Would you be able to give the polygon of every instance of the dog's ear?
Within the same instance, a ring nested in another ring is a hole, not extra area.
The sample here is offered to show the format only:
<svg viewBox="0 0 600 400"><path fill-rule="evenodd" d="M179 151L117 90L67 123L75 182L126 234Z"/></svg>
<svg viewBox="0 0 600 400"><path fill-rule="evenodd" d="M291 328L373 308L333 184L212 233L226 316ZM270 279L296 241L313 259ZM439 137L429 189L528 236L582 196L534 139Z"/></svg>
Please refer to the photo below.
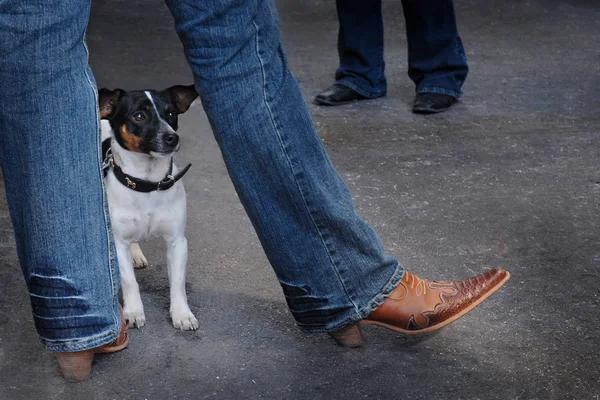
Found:
<svg viewBox="0 0 600 400"><path fill-rule="evenodd" d="M118 103L125 91L121 89L110 90L105 88L101 88L98 93L99 100L100 118L103 119L110 119L115 110Z"/></svg>
<svg viewBox="0 0 600 400"><path fill-rule="evenodd" d="M192 103L198 96L198 94L195 89L194 85L185 86L181 85L176 85L164 90L163 93L167 93L170 97L177 108L179 115L187 111Z"/></svg>

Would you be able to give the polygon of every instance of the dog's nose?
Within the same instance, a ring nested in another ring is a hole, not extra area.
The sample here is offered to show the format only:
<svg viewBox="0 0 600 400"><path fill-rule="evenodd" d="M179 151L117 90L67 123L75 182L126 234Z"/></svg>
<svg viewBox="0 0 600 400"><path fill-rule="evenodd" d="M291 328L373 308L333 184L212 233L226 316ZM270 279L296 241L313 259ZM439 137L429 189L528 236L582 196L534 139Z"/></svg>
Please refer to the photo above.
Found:
<svg viewBox="0 0 600 400"><path fill-rule="evenodd" d="M163 136L163 139L166 144L170 146L174 146L178 144L179 138L177 134L173 134L169 133Z"/></svg>

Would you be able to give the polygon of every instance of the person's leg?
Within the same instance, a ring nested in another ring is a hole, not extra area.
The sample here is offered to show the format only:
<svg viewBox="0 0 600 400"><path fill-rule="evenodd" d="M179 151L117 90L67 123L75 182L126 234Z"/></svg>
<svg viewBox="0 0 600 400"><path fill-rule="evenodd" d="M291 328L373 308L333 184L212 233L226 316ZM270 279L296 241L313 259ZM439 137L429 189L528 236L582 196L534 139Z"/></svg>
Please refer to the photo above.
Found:
<svg viewBox="0 0 600 400"><path fill-rule="evenodd" d="M425 281L405 271L394 258L386 254L375 232L357 215L349 192L329 160L315 129L295 79L289 70L280 40L276 9L272 1L252 0L167 0L195 78L196 85L234 185L283 289L289 307L301 329L312 332L328 332L343 346L354 347L363 344L356 321L380 325L406 333L417 333L438 329L462 316L498 289L510 277L503 269L496 269L464 281L444 282Z"/></svg>
<svg viewBox="0 0 600 400"><path fill-rule="evenodd" d="M340 64L335 74L335 84L315 98L318 104L334 105L343 104L353 100L376 98L385 95L387 91L387 84L384 72L385 67L384 58L384 38L381 0L337 0L336 4L339 23L338 40L338 52Z"/></svg>
<svg viewBox="0 0 600 400"><path fill-rule="evenodd" d="M376 234L356 213L350 193L330 162L318 136L296 81L288 68L286 56L280 42L277 12L272 1L252 0L166 0L175 17L177 30L185 47L185 53L194 74L196 85L233 182L279 280L291 311L302 330L316 332L331 332L365 317L381 304L402 278L403 270L394 258L386 254Z"/></svg>
<svg viewBox="0 0 600 400"><path fill-rule="evenodd" d="M0 158L20 263L29 292L36 329L45 347L53 352L75 352L99 347L116 339L121 328L117 294L119 282L106 201L102 181L97 98L93 76L88 66L84 36L89 14L90 0L27 2L19 0L8 0L0 3L0 134Z"/></svg>
<svg viewBox="0 0 600 400"><path fill-rule="evenodd" d="M372 98L384 95L387 91L387 84L384 72L385 65L384 60L384 38L381 0L337 0L336 3L339 22L338 43L338 52L340 63L335 75L336 83L351 88L363 96Z"/></svg>
<svg viewBox="0 0 600 400"><path fill-rule="evenodd" d="M468 72L468 67L465 52L457 28L453 0L402 0L405 18L408 46L409 77L415 83L417 94L428 93L445 95L457 100L462 94L462 87Z"/></svg>

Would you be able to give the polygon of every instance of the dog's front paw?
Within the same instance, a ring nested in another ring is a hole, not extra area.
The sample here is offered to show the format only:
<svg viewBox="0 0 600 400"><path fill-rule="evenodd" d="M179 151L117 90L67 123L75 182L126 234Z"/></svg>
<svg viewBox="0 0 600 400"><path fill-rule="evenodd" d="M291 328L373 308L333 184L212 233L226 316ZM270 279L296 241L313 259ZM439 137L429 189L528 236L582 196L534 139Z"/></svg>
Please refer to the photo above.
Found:
<svg viewBox="0 0 600 400"><path fill-rule="evenodd" d="M140 328L144 326L146 321L145 316L143 309L129 309L129 310L125 307L123 311L124 316L127 323L128 328Z"/></svg>
<svg viewBox="0 0 600 400"><path fill-rule="evenodd" d="M189 309L179 312L171 312L172 321L174 328L179 329L183 331L191 330L195 330L198 328L199 324L197 320L193 314Z"/></svg>
<svg viewBox="0 0 600 400"><path fill-rule="evenodd" d="M148 262L143 253L141 249L137 243L132 243L130 247L132 259L134 266L134 268L138 269L142 269L148 267Z"/></svg>

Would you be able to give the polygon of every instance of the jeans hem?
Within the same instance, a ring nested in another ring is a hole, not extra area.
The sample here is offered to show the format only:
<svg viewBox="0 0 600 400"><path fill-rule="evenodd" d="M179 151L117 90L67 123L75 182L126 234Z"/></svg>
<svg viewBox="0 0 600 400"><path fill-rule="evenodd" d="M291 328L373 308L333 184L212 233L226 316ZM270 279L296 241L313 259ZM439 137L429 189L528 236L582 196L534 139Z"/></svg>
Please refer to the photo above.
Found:
<svg viewBox="0 0 600 400"><path fill-rule="evenodd" d="M73 352L86 350L96 348L109 343L116 339L121 331L111 330L110 332L101 334L88 338L63 342L41 339L40 340L47 350L54 352Z"/></svg>
<svg viewBox="0 0 600 400"><path fill-rule="evenodd" d="M343 85L353 90L362 96L369 99L373 99L387 95L387 91L375 92L371 92L363 89L358 86L354 83L346 79L336 80L335 84Z"/></svg>
<svg viewBox="0 0 600 400"><path fill-rule="evenodd" d="M399 284L404 275L405 270L399 263L391 277L378 294L364 307L359 310L353 315L349 317L343 322L328 328L308 328L304 327L299 328L304 332L309 333L325 333L334 332L359 321L365 318L381 305L384 301Z"/></svg>
<svg viewBox="0 0 600 400"><path fill-rule="evenodd" d="M421 88L417 88L416 93L434 93L447 95L456 98L454 99L458 99L460 98L462 94L462 90L457 91L443 88L435 87L425 87Z"/></svg>

